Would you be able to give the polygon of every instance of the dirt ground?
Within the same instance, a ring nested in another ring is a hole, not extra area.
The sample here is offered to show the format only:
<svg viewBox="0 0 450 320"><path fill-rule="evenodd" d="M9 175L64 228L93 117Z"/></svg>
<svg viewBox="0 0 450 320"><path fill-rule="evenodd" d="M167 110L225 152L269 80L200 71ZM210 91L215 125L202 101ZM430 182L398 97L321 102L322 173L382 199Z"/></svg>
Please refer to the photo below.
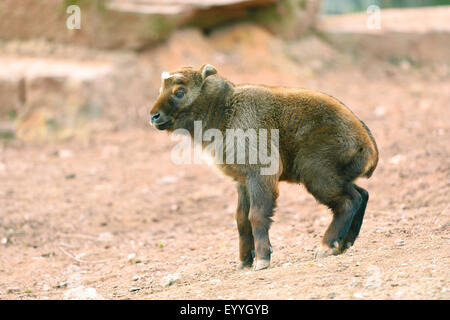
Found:
<svg viewBox="0 0 450 320"><path fill-rule="evenodd" d="M299 185L281 184L278 206L270 233L274 253L270 269L256 272L250 269L237 271L238 239L234 215L237 197L233 182L206 165L175 165L169 160L174 143L167 133L143 126L103 130L86 137L61 142L27 143L15 140L0 143L0 299L74 299L78 298L117 299L450 299L450 124L448 115L450 98L449 66L414 66L407 62L345 63L325 66L318 75L296 78L296 85L326 92L345 102L371 129L380 149L380 162L371 179L357 182L369 191L370 198L361 233L354 246L344 254L315 260L314 253L332 215ZM261 82L276 82L267 68L253 77Z"/></svg>

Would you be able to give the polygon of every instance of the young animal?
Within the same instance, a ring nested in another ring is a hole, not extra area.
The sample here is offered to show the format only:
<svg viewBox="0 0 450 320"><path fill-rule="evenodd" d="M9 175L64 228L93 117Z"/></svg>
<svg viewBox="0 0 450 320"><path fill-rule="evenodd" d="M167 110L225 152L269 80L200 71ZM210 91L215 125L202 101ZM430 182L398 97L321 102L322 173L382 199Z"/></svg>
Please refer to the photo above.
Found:
<svg viewBox="0 0 450 320"><path fill-rule="evenodd" d="M329 207L334 217L323 237L321 249L316 253L316 257L340 254L352 245L359 234L369 196L367 191L353 183L357 177L371 177L378 161L378 151L375 141L366 125L361 121L343 104L331 96L310 90L256 85L236 85L220 76L212 65L206 64L198 70L187 67L172 73L163 73L160 94L151 111L150 121L157 129L171 132L177 129L184 129L194 138L197 121L203 130L214 129L225 136L233 129L252 133L243 136L250 141L255 134L260 141L268 140L279 160L275 171L270 174L263 174L261 170L268 162L258 161L251 162L251 155L246 155L241 163L224 161L221 154L217 159L217 167L237 182L238 200L236 218L239 235L239 260L238 269L251 266L256 258L254 270L269 268L272 249L268 234L277 197L279 181L304 184L317 201ZM263 135L261 129L269 130L279 134ZM231 153L228 142L224 148L224 153ZM251 152L253 148L248 146L243 151Z"/></svg>

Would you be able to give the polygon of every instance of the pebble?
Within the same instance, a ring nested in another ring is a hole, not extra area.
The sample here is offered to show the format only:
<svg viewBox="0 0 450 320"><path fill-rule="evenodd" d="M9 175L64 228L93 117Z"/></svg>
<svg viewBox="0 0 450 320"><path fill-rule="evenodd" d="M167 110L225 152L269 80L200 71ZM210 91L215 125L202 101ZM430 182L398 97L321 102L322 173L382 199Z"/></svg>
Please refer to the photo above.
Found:
<svg viewBox="0 0 450 320"><path fill-rule="evenodd" d="M66 300L104 300L103 296L97 293L96 289L94 288L87 288L83 286L79 286L68 290L64 293L63 299Z"/></svg>
<svg viewBox="0 0 450 320"><path fill-rule="evenodd" d="M389 162L392 164L398 164L406 159L407 158L403 155L399 154L397 155L396 155L389 159Z"/></svg>
<svg viewBox="0 0 450 320"><path fill-rule="evenodd" d="M68 149L60 149L62 150L58 150L57 154L60 158L65 159L73 157L73 151Z"/></svg>
<svg viewBox="0 0 450 320"><path fill-rule="evenodd" d="M398 239L395 241L395 245L399 247L402 246L404 246L405 243L404 240L400 239Z"/></svg>
<svg viewBox="0 0 450 320"><path fill-rule="evenodd" d="M135 287L132 288L128 291L132 292L136 292L140 290L141 290L141 288Z"/></svg>
<svg viewBox="0 0 450 320"><path fill-rule="evenodd" d="M363 294L358 292L359 293L354 293L353 296L354 298L361 299L363 298Z"/></svg>
<svg viewBox="0 0 450 320"><path fill-rule="evenodd" d="M112 234L113 233L107 232L103 232L98 235L98 240L101 241L112 241L114 237Z"/></svg>
<svg viewBox="0 0 450 320"><path fill-rule="evenodd" d="M386 109L385 107L380 105L375 108L375 112L374 112L377 117L384 117L382 116L386 115Z"/></svg>
<svg viewBox="0 0 450 320"><path fill-rule="evenodd" d="M177 180L177 178L173 176L165 176L156 180L156 183L159 184L171 184L176 182Z"/></svg>
<svg viewBox="0 0 450 320"><path fill-rule="evenodd" d="M76 174L72 173L65 176L67 177L64 177L68 180L77 178L76 177Z"/></svg>
<svg viewBox="0 0 450 320"><path fill-rule="evenodd" d="M404 294L404 290L399 290L394 293L394 297L399 298L403 296Z"/></svg>
<svg viewBox="0 0 450 320"><path fill-rule="evenodd" d="M11 288L7 288L7 293L9 294L18 293L20 292L20 288L16 287L9 287Z"/></svg>
<svg viewBox="0 0 450 320"><path fill-rule="evenodd" d="M161 279L160 284L163 287L168 287L172 285L177 281L181 279L181 275L178 273L174 273L176 274L170 274L166 276Z"/></svg>
<svg viewBox="0 0 450 320"><path fill-rule="evenodd" d="M222 281L219 279L211 279L209 282L212 284L216 285L220 283Z"/></svg>

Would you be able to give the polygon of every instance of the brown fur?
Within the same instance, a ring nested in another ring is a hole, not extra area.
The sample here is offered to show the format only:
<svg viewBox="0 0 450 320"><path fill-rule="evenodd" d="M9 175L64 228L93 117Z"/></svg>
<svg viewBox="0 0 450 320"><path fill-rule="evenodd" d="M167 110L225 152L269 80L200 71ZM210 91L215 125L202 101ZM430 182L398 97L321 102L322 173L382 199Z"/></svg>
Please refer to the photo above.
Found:
<svg viewBox="0 0 450 320"><path fill-rule="evenodd" d="M284 181L304 184L309 192L321 203L326 205L333 211L333 219L322 240L326 253L340 254L353 244L359 233L368 199L368 192L352 183L357 177L370 177L375 169L378 161L378 151L375 141L366 125L361 121L343 104L333 97L312 90L254 85L236 85L218 75L214 67L206 65L199 70L184 68L176 72L177 75L164 80L160 95L151 111L154 124L158 129L172 131L179 128L187 129L192 135L194 120L203 120L203 129L216 128L225 133L229 128L254 129L279 129L280 172L267 177L259 173L260 164L223 164L219 166L224 173L230 176L237 182L239 199L236 217L240 239L240 267L249 266L253 261L253 249L257 262L256 269L267 267L270 259L271 249L268 233L278 194L278 181ZM180 90L186 94L180 99L173 95Z"/></svg>

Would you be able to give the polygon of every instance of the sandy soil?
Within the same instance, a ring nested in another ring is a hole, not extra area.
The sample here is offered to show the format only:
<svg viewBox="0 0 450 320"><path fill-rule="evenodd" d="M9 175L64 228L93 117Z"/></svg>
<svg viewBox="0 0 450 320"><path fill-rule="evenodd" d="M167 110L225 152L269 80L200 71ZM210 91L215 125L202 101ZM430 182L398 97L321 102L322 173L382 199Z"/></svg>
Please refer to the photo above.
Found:
<svg viewBox="0 0 450 320"><path fill-rule="evenodd" d="M237 197L234 184L206 165L175 165L170 160L171 147L175 144L166 133L147 127L102 131L85 139L39 144L5 141L0 146L0 299L57 299L68 298L143 299L450 299L450 207L450 128L448 115L450 98L449 69L399 64L379 63L328 65L319 76L297 79L296 85L327 92L345 102L372 130L380 148L380 162L372 178L357 182L369 191L370 199L361 233L353 248L343 255L314 260L314 253L331 218L327 209L315 202L302 186L282 184L275 220L270 232L274 253L271 267L265 271L235 270L238 253L238 240L234 214ZM270 72L266 69L254 78L270 83Z"/></svg>

